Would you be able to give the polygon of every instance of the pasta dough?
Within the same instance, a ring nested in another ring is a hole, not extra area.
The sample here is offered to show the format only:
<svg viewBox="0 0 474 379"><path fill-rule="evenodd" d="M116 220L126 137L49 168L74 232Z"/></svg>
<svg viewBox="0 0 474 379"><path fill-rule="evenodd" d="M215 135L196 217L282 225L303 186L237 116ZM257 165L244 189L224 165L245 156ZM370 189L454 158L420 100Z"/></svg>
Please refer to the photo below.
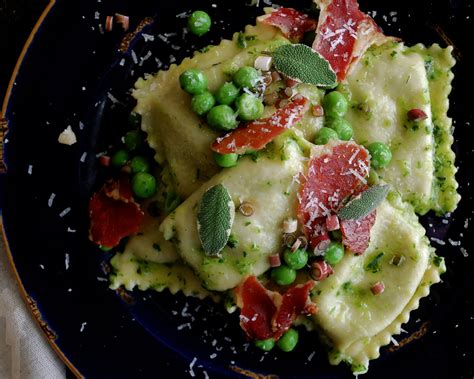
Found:
<svg viewBox="0 0 474 379"><path fill-rule="evenodd" d="M441 49L437 46L427 49L420 45L415 48L407 48L403 44L391 42L382 46L373 46L356 65L347 79L346 91L351 100L351 107L347 116L353 125L355 141L361 144L368 144L372 142L382 142L390 145L393 156L391 163L385 168L378 171L379 176L385 181L393 185L402 195L404 200L412 203L417 213L423 214L432 209L441 213L452 211L459 199L456 193L457 185L454 178L455 171L453 154L450 149L452 138L446 131L450 126L450 120L446 118L447 105L446 100L450 90L450 83L452 76L450 69L454 63L449 49ZM428 116L425 120L415 123L408 121L407 112L411 109L421 109ZM436 78L431 78L426 68L428 57L439 72ZM444 173L439 174L440 165Z"/></svg>
<svg viewBox="0 0 474 379"><path fill-rule="evenodd" d="M285 218L296 215L296 190L298 185L293 177L303 170L304 157L298 145L292 141L282 145L283 155L264 155L256 162L249 158L242 159L236 167L224 170L206 183L171 214L163 223L160 229L168 240L173 238L182 259L191 266L200 278L206 288L218 291L228 290L238 285L246 275L261 275L270 267L268 256L281 250L282 223ZM205 255L198 235L196 218L197 206L204 192L209 188L218 183L223 184L228 190L236 206L245 201L251 203L254 209L253 215L247 218L237 211L230 235L238 242L234 248L227 247L223 250L221 258L210 258ZM279 143L275 143L275 151L280 151Z"/></svg>
<svg viewBox="0 0 474 379"><path fill-rule="evenodd" d="M434 251L430 246L424 230L410 206L402 202L393 192L391 201L386 200L377 210L377 220L371 232L371 242L363 256L356 256L348 253L334 269L334 275L319 283L316 289L314 298L320 310L314 317L316 324L328 338L332 347L330 355L332 364L336 364L343 360L352 364L355 371L365 372L368 366L368 360L378 357L380 346L389 343L391 334L399 333L401 323L407 321L409 311L417 307L418 300L428 293L430 285L439 281L439 271L443 269L437 267L431 262ZM380 281L384 283L385 291L377 296L372 295L370 288L373 284ZM395 257L402 257L402 263L398 265L391 263Z"/></svg>

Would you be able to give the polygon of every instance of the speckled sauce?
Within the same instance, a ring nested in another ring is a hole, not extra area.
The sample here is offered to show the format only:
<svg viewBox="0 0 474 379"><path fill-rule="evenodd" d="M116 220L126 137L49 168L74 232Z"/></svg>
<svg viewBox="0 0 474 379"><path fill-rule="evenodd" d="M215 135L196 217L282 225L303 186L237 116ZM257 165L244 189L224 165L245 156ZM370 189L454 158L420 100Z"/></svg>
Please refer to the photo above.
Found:
<svg viewBox="0 0 474 379"><path fill-rule="evenodd" d="M312 377L316 371L322 377L341 378L350 376L348 369L328 366L325 354L314 334L304 336L298 348L288 356L278 352L262 353L244 341L239 329L237 315L227 315L223 309L212 302L163 293L120 292L116 295L107 288L107 256L87 242L87 218L84 211L89 192L101 178L97 177L96 158L120 138L124 127L120 120L134 107L129 91L135 81L146 73L164 69L210 44L216 44L255 18L271 2L261 0L258 5L232 4L233 11L229 11L229 4L223 1L199 2L199 7L207 11L213 19L212 34L199 38L188 35L184 27L187 16L197 3L183 1L172 5L148 1L139 5L127 1L115 2L102 0L81 5L78 31L66 27L64 34L73 37L60 43L64 53L44 69L47 79L28 89L38 73L32 65L27 63L17 81L8 111L11 133L8 137L7 152L11 181L6 188L7 205L4 210L4 222L17 268L28 292L35 298L44 317L59 336L57 343L77 368L90 377L150 375L158 370L180 377L220 377L237 374L232 366L265 374L279 373L281 377ZM454 42L457 61L449 114L453 119L461 200L458 211L442 218L429 214L421 218L432 244L445 259L448 270L442 277L443 283L436 286L403 328L407 332L383 350L382 357L372 365L367 377L398 377L409 372L436 377L469 378L473 376L471 343L467 337L474 324L474 309L470 292L473 288L472 215L472 162L474 150L468 133L473 121L469 103L469 46L462 32L472 28L472 5L466 1L425 1L414 9L403 2L360 2L387 34L400 35L408 44L437 42L446 46L447 36ZM146 16L155 16L156 20L135 39L126 53L118 53L116 48L124 34L117 25L110 34L104 31L105 16L119 12L130 16L132 29ZM41 36L43 42L30 51L29 60L41 56L56 57L55 49L46 46L47 37L55 34L52 20ZM57 136L69 124L75 132L80 143L73 147L57 146ZM68 16L77 18L77 12L59 0L50 20ZM57 79L59 71L63 79L67 73L80 71L66 82ZM24 103L32 104L30 112L24 112ZM95 359L101 355L100 365Z"/></svg>

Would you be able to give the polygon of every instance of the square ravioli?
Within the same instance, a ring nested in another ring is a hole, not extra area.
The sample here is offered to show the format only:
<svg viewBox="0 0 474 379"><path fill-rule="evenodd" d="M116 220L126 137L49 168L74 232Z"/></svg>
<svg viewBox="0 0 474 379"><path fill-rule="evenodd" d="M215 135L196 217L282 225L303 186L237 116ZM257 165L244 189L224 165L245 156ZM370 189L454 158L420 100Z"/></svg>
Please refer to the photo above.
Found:
<svg viewBox="0 0 474 379"><path fill-rule="evenodd" d="M404 203L393 191L389 196L390 200L385 200L377 209L377 219L371 231L371 241L369 247L362 256L346 254L343 259L334 269L334 274L316 286L313 292L320 311L313 317L315 322L327 339L330 349L330 360L334 364L344 361L352 365L353 371L363 373L368 369L368 360L379 357L379 348L390 342L390 337L394 334L399 334L401 324L407 321L411 310L417 308L419 299L428 294L430 285L440 281L439 274L445 271L444 262L435 259L434 251L425 235L425 231L419 222L410 205ZM374 295L370 289L377 283L383 283L384 289L382 293Z"/></svg>
<svg viewBox="0 0 474 379"><path fill-rule="evenodd" d="M347 117L354 127L354 138L358 143L366 145L375 142L382 142L390 146L393 157L389 165L376 171L380 179L393 185L402 195L404 199L413 205L417 213L424 214L430 210L442 213L453 211L459 199L456 190L454 154L451 150L452 138L450 134L451 121L447 116L447 98L451 89L453 59L449 48L443 49L436 45L428 49L421 45L410 48L400 43L390 42L382 46L372 46L352 70L345 86L351 105ZM426 115L425 119L413 122L407 114L412 109L420 110Z"/></svg>

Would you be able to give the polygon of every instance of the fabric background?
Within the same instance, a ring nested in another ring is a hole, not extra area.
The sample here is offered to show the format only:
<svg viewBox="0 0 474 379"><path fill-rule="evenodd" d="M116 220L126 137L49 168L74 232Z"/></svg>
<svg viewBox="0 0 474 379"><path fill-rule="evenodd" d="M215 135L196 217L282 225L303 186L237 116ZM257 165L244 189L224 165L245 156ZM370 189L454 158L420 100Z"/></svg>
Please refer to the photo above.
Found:
<svg viewBox="0 0 474 379"><path fill-rule="evenodd" d="M12 270L6 256L4 244L1 240L0 247L0 379L60 379L66 377L65 366L53 350L33 318L21 296L16 282L13 277Z"/></svg>

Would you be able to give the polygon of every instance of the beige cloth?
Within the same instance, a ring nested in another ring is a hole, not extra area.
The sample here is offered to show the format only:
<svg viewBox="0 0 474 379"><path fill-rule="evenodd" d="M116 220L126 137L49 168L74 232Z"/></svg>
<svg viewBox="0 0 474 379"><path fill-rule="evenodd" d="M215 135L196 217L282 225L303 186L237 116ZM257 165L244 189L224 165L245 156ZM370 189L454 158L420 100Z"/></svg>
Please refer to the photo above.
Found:
<svg viewBox="0 0 474 379"><path fill-rule="evenodd" d="M60 379L65 378L65 366L50 346L42 332L34 320L21 297L9 263L7 259L3 241L0 236L0 379Z"/></svg>

